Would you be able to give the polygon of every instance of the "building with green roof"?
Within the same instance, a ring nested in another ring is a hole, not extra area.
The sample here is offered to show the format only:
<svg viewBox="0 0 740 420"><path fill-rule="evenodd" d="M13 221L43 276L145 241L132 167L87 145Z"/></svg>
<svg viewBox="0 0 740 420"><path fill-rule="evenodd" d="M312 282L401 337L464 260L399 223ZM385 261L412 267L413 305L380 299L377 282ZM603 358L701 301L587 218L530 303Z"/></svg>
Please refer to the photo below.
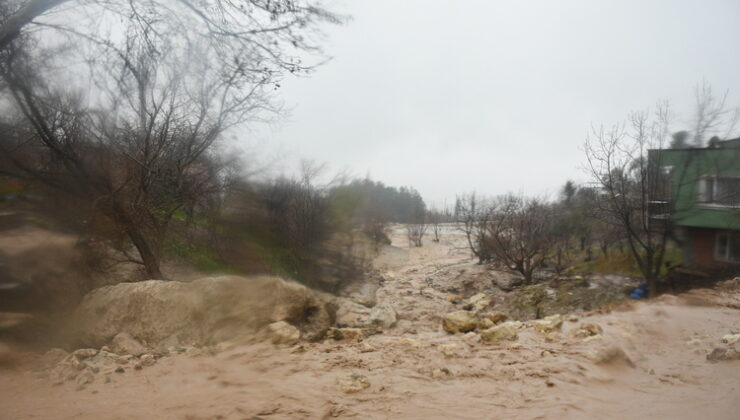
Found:
<svg viewBox="0 0 740 420"><path fill-rule="evenodd" d="M683 249L685 266L701 268L717 268L736 265L740 269L740 138L722 141L714 137L706 148L666 149L649 150L649 158L652 168L650 173L654 177L648 200L649 223L662 229L668 224Z"/></svg>

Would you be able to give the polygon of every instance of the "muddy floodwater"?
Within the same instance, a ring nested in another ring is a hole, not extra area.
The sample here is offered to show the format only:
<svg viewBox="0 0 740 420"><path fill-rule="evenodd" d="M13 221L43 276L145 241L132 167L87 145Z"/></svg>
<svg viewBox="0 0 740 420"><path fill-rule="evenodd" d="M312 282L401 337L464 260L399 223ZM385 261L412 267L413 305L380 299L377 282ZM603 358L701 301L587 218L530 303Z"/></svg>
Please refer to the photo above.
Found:
<svg viewBox="0 0 740 420"><path fill-rule="evenodd" d="M0 371L0 418L5 419L351 419L635 419L737 419L740 412L740 360L706 359L714 349L726 345L721 339L740 330L740 290L729 287L723 290L701 290L678 296L665 295L651 302L627 302L607 311L582 311L564 315L562 327L542 330L525 321L516 332L516 339L487 343L476 332L449 334L440 326L444 315L462 307L453 290L465 298L472 292L464 286L471 276L484 276L463 245L463 238L452 229L446 229L439 244L427 240L422 248L408 248L400 228L393 233L393 247L383 251L375 263L385 279L376 294L378 303L393 305L399 321L392 327L358 341L329 339L319 342L277 346L267 343L243 345L227 344L203 350L163 355L150 365L137 370L126 365L118 372L96 376L87 383L54 383L32 368Z"/></svg>

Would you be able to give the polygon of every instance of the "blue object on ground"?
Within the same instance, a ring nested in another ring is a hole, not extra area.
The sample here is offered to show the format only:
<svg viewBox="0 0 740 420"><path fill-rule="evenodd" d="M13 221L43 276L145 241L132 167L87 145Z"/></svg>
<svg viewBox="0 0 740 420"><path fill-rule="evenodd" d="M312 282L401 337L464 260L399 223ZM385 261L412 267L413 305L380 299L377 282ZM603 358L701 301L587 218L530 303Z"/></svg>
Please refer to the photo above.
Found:
<svg viewBox="0 0 740 420"><path fill-rule="evenodd" d="M647 288L648 289L646 284L641 284L628 296L631 298L636 299L640 299L644 297L647 292Z"/></svg>

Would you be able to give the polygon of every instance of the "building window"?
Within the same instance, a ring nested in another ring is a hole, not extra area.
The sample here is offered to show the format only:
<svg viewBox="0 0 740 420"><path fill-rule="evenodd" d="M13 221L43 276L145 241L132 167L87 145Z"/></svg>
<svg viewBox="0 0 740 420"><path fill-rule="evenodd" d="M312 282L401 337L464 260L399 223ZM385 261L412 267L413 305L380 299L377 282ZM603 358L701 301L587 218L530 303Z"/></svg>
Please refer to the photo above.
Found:
<svg viewBox="0 0 740 420"><path fill-rule="evenodd" d="M700 179L699 186L699 202L701 203L732 207L740 207L740 177L727 177L705 176Z"/></svg>
<svg viewBox="0 0 740 420"><path fill-rule="evenodd" d="M662 166L653 169L649 174L649 199L647 208L651 229L656 229L661 230L665 229L665 223L670 219L671 207L671 187L673 166Z"/></svg>
<svg viewBox="0 0 740 420"><path fill-rule="evenodd" d="M715 258L720 261L735 263L740 263L740 233L717 233L717 241L715 251Z"/></svg>
<svg viewBox="0 0 740 420"><path fill-rule="evenodd" d="M658 170L653 173L650 187L652 190L651 196L654 201L660 201L669 202L671 199L671 189L673 166L661 166Z"/></svg>

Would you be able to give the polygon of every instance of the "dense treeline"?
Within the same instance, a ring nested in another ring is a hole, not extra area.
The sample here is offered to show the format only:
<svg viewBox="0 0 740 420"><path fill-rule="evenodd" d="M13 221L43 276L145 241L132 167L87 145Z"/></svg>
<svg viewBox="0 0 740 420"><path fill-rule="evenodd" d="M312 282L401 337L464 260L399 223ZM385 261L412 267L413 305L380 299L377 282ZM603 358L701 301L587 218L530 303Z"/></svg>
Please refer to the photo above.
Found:
<svg viewBox="0 0 740 420"><path fill-rule="evenodd" d="M243 182L225 191L224 206L217 223L226 229L217 229L233 240L239 235L242 248L255 248L259 251L261 260L271 268L315 287L332 290L363 275L369 259L379 244L390 243L386 231L389 222L402 222L418 211L423 211L425 204L418 192L411 188L394 188L369 179L355 180L345 183L324 185L316 182L311 173L296 177L281 177L267 182L253 183Z"/></svg>

